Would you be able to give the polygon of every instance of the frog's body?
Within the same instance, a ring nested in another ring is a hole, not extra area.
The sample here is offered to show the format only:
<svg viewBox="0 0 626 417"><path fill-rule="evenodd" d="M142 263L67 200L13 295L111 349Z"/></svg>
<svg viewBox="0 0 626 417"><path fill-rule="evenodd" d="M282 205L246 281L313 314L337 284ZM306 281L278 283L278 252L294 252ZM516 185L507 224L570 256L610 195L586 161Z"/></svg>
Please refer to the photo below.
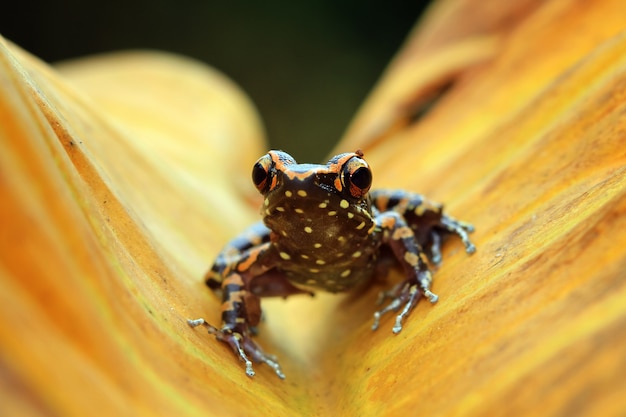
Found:
<svg viewBox="0 0 626 417"><path fill-rule="evenodd" d="M299 164L285 152L271 151L257 161L253 169L253 181L264 197L262 209L263 223L254 225L224 248L206 277L209 288L222 290L222 329L207 325L217 338L229 344L240 358L245 361L248 375L255 375L248 355L271 366L280 377L284 377L275 358L264 353L251 338L251 326L258 324L261 312L259 296L285 296L320 289L333 292L344 291L367 282L383 268L390 248L393 256L403 267L407 278L384 295L393 299L388 306L375 313L374 330L382 314L402 308L393 329L395 334L401 331L403 321L423 294L434 303L438 298L429 290L432 279L427 262L439 264L442 236L449 234L459 235L469 254L476 250L466 234L473 229L470 225L456 220L444 214L441 205L429 202L420 195L401 191L380 190L369 192L372 179L371 170L359 151L335 156L325 165ZM206 323L200 319L189 323L193 325Z"/></svg>

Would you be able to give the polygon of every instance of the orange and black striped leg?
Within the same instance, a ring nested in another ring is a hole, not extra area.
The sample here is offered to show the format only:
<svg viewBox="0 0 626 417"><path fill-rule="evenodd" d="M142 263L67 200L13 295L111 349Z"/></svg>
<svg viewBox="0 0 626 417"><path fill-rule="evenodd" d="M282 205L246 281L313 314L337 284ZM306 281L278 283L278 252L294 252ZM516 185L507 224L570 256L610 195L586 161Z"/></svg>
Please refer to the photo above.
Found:
<svg viewBox="0 0 626 417"><path fill-rule="evenodd" d="M246 374L251 377L255 375L252 365L252 361L265 363L283 380L285 377L275 357L266 353L252 338L251 326L257 325L261 314L260 304L258 297L248 292L244 287L244 279L240 274L233 272L222 281L222 328L219 329L208 323L204 319L188 320L189 325L193 327L203 324L216 339L229 345L233 351L246 365Z"/></svg>
<svg viewBox="0 0 626 417"><path fill-rule="evenodd" d="M246 364L246 374L251 377L255 375L250 358L256 362L267 363L281 379L285 377L275 357L266 353L252 338L251 326L256 326L260 319L261 311L259 298L248 291L245 287L243 274L234 272L225 278L222 284L222 327L218 332L214 333L217 339L230 345L234 352Z"/></svg>
<svg viewBox="0 0 626 417"><path fill-rule="evenodd" d="M437 265L441 263L441 246L443 242L443 237L450 234L458 236L462 241L468 254L475 252L475 247L467 235L473 231L473 225L455 219L443 213L443 205L429 200L420 194L410 193L399 190L376 190L371 193L373 207L380 212L393 211L400 213L416 235L416 239L423 247L432 264Z"/></svg>
<svg viewBox="0 0 626 417"><path fill-rule="evenodd" d="M428 298L430 302L435 303L439 297L430 291L432 276L426 261L426 256L418 243L412 230L401 215L395 212L384 212L377 219L377 225L383 233L383 243L389 246L405 271L407 279L393 288L390 292L382 293L380 300L391 298L392 300L387 306L374 313L373 331L378 328L380 319L383 315L391 311L401 310L397 317L392 331L397 334L402 330L402 323L423 295Z"/></svg>
<svg viewBox="0 0 626 417"><path fill-rule="evenodd" d="M221 329L216 328L201 318L193 320L188 320L188 324L192 327L203 325L207 328L209 333L215 335L216 339L228 344L239 358L245 363L246 369L246 374L252 378L255 374L252 362L247 355L250 355L255 362L263 362L270 366L281 379L286 378L280 367L275 357L264 352L251 338L249 331L234 331L224 327Z"/></svg>
<svg viewBox="0 0 626 417"><path fill-rule="evenodd" d="M252 339L252 327L257 325L261 317L260 298L250 291L250 282L256 277L261 276L273 268L278 258L273 251L269 250L271 244L267 243L251 249L240 255L237 263L226 268L227 274L221 281L222 303L221 309L222 326L219 330L202 319L187 321L192 326L205 325L210 333L214 335L218 340L228 344L237 356L245 363L247 376L255 376L252 361L264 363L271 367L281 379L285 377L275 357L264 352L262 348Z"/></svg>
<svg viewBox="0 0 626 417"><path fill-rule="evenodd" d="M205 274L205 283L213 290L219 290L222 284L222 281L241 260L247 256L247 252L255 247L265 244L270 241L270 231L261 221L249 227L237 237L228 242L227 244L218 255L210 270Z"/></svg>

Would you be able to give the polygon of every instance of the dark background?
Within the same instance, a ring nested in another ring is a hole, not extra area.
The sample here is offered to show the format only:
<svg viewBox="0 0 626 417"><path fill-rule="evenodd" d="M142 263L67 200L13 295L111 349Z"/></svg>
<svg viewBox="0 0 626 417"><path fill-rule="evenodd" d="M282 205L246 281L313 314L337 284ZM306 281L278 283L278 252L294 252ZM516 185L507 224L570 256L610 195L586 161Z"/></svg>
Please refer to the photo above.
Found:
<svg viewBox="0 0 626 417"><path fill-rule="evenodd" d="M106 2L87 2L83 0L38 1L15 1L0 14L0 34L49 63L101 52L141 48L165 50L193 57L214 66L235 80L252 99L260 112L272 147L281 148L303 162L316 162L324 159L341 136L353 116L417 20L428 1L316 0L288 1L272 0L261 1L163 0L114 0Z"/></svg>

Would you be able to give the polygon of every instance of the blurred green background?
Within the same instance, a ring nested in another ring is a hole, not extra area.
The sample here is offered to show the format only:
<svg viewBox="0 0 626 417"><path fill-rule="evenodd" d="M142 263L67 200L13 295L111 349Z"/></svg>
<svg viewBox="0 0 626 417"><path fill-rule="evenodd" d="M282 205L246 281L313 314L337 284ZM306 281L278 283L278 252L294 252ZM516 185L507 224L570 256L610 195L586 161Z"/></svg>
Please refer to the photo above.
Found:
<svg viewBox="0 0 626 417"><path fill-rule="evenodd" d="M302 162L317 162L323 160L340 138L351 119L427 5L428 1L354 1L310 0L293 2L273 0L259 1L153 0L90 2L76 0L13 2L0 16L0 34L48 62L52 62L102 52L138 48L166 50L193 57L214 66L235 80L253 100L261 114L272 147L286 150Z"/></svg>

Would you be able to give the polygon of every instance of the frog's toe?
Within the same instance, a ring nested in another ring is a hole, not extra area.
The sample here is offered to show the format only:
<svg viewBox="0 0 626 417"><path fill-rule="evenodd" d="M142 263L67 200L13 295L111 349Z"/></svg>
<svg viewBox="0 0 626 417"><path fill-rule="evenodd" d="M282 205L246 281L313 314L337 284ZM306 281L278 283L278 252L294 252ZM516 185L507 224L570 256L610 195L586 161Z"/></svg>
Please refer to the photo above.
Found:
<svg viewBox="0 0 626 417"><path fill-rule="evenodd" d="M285 379L285 376L281 369L276 357L273 355L265 353L259 345L250 337L244 336L243 343L242 342L244 351L251 355L255 362L264 363L271 367L279 378ZM248 366L246 363L246 372L248 375ZM250 364L250 371L252 368Z"/></svg>
<svg viewBox="0 0 626 417"><path fill-rule="evenodd" d="M266 364L272 368L279 378L286 379L275 356L265 353L261 348L251 337L248 331L239 332L227 327L219 329L200 318L195 320L187 320L188 324L192 327L203 325L207 328L209 333L214 335L216 339L229 345L234 352L245 365L245 373L250 377L255 376L252 359L256 362L261 362Z"/></svg>
<svg viewBox="0 0 626 417"><path fill-rule="evenodd" d="M234 351L245 364L246 370L246 374L252 378L255 374L251 358L258 363L264 363L271 367L279 378L286 379L275 356L265 353L257 343L247 334L243 334L226 330L220 330L216 337L220 340L229 344Z"/></svg>
<svg viewBox="0 0 626 417"><path fill-rule="evenodd" d="M387 305L383 308L375 312L372 326L372 330L377 330L379 326L380 320L382 316L391 311L397 311L403 303L402 296L398 296L400 297L395 298Z"/></svg>
<svg viewBox="0 0 626 417"><path fill-rule="evenodd" d="M263 363L264 362L273 369L277 376L281 379L285 379L285 376L280 367L279 363L276 361L267 357L263 359Z"/></svg>
<svg viewBox="0 0 626 417"><path fill-rule="evenodd" d="M470 241L468 234L473 232L475 228L471 224L466 222L460 221L449 216L444 215L441 220L441 225L449 232L457 235L462 241L465 247L468 254L474 253L476 249L475 245Z"/></svg>
<svg viewBox="0 0 626 417"><path fill-rule="evenodd" d="M419 300L422 296L426 297L432 304L438 302L438 296L430 291L427 285L423 286L413 285L403 285L400 292L396 291L396 295L389 304L374 313L374 320L372 326L372 331L378 328L381 317L387 313L392 311L397 312L402 306L402 310L397 315L392 331L395 334L401 333L403 326L403 322L417 304Z"/></svg>

